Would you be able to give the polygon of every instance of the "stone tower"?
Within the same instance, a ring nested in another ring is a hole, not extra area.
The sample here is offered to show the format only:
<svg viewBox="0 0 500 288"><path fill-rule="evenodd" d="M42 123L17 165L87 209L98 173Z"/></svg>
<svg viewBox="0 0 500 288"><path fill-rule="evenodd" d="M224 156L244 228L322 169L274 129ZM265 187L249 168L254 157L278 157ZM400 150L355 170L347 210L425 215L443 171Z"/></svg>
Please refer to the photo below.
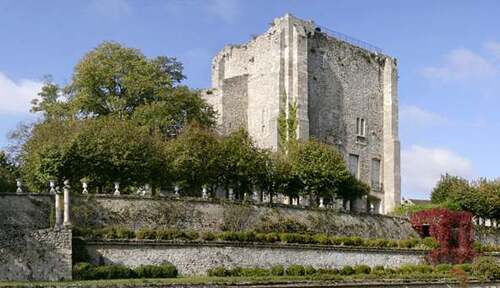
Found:
<svg viewBox="0 0 500 288"><path fill-rule="evenodd" d="M288 114L287 103L294 102L297 106L298 131L296 136L300 139L315 138L337 147L343 154L351 172L372 187L369 199L360 199L355 205L358 210L370 208L380 213L389 213L400 203L400 152L398 130L397 64L395 59L374 50L360 47L352 41L345 41L324 32L311 21L303 21L287 13L284 17L275 19L268 31L244 45L228 45L214 57L212 64L212 89L204 91L203 96L219 112L218 125L222 133L228 133L244 127L259 146L277 150L279 138L277 121L281 110Z"/></svg>

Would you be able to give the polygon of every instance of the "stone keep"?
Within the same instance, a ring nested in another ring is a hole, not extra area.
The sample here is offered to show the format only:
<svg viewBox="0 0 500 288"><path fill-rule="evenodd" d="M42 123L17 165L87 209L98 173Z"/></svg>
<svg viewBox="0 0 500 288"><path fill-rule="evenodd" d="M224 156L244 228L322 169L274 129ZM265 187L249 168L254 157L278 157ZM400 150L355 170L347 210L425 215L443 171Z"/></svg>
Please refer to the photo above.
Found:
<svg viewBox="0 0 500 288"><path fill-rule="evenodd" d="M400 203L400 147L398 133L397 62L392 57L368 50L338 39L323 32L311 21L303 21L287 13L284 17L275 19L268 31L244 45L228 45L214 57L212 64L212 89L203 91L202 96L219 112L218 125L222 133L229 133L240 128L246 129L259 146L276 150L279 142L278 119L281 110L288 116L288 103L294 102L297 106L298 139L314 138L337 147L344 155L351 172L372 187L368 201L359 199L355 206L359 209L371 208L380 213L389 213Z"/></svg>

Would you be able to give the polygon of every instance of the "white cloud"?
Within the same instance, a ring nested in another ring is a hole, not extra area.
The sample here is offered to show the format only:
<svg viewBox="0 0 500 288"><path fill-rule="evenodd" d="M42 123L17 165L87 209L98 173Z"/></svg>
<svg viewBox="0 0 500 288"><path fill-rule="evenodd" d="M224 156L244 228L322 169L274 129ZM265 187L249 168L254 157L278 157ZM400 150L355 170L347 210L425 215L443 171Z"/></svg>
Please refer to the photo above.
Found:
<svg viewBox="0 0 500 288"><path fill-rule="evenodd" d="M449 119L439 114L433 112L427 111L419 107L411 105L402 105L400 109L400 118L401 122L406 123L410 126L419 125L427 125L425 126L432 125L432 126L439 125L445 125L450 124Z"/></svg>
<svg viewBox="0 0 500 288"><path fill-rule="evenodd" d="M425 68L423 72L427 78L443 80L460 80L475 79L488 78L498 73L498 71L494 64L480 55L463 48L451 50L445 57L443 65Z"/></svg>
<svg viewBox="0 0 500 288"><path fill-rule="evenodd" d="M416 145L412 145L409 149L402 150L401 168L402 178L402 189L406 196L421 198L428 198L432 189L440 178L441 175L447 173L454 175L465 177L472 177L472 165L469 160L447 149L439 148L429 148Z"/></svg>
<svg viewBox="0 0 500 288"><path fill-rule="evenodd" d="M225 21L227 22L231 22L238 17L240 13L238 5L236 0L210 0L208 6L208 11L213 14L221 18Z"/></svg>
<svg viewBox="0 0 500 288"><path fill-rule="evenodd" d="M484 46L486 50L487 50L491 53L499 60L500 60L500 42L491 41L486 43L485 44Z"/></svg>
<svg viewBox="0 0 500 288"><path fill-rule="evenodd" d="M43 84L41 82L30 80L26 80L14 81L6 76L6 75L0 72L0 113L28 113L30 108L30 103L32 99L37 97L37 94L40 90Z"/></svg>

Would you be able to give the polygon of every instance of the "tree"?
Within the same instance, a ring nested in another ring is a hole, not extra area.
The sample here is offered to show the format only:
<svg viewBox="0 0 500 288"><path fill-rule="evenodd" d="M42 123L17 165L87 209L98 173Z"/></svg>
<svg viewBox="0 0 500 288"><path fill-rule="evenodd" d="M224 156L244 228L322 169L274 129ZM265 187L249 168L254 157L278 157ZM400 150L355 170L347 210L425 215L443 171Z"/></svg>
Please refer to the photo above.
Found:
<svg viewBox="0 0 500 288"><path fill-rule="evenodd" d="M289 155L293 173L300 179L303 187L303 194L313 195L317 197L326 197L332 199L338 191L338 183L342 182L349 174L346 168L343 158L339 152L332 146L312 140L304 143L300 143L290 150Z"/></svg>
<svg viewBox="0 0 500 288"><path fill-rule="evenodd" d="M239 130L222 139L221 152L221 166L220 183L227 188L235 188L235 191L240 199L246 193L251 192L254 185L258 185L260 177L259 176L260 171L265 169L266 162L260 154L262 153L255 145L247 132L243 130Z"/></svg>
<svg viewBox="0 0 500 288"><path fill-rule="evenodd" d="M147 129L129 121L123 121L114 117L99 117L101 118L81 121L81 127L70 143L69 148L63 160L63 165L62 177L77 182L83 178L90 178L94 185L100 187L111 186L114 181L119 181L123 184L135 187L146 184L161 185L161 179L165 179L169 172L162 154L162 142L149 133Z"/></svg>
<svg viewBox="0 0 500 288"><path fill-rule="evenodd" d="M41 89L38 95L40 99L36 98L31 101L32 108L31 108L30 112L34 113L41 112L43 117L46 121L68 118L70 115L68 107L67 102L62 99L63 97L61 89L57 84L55 84L50 76L46 76L44 80L44 84Z"/></svg>
<svg viewBox="0 0 500 288"><path fill-rule="evenodd" d="M4 151L0 151L0 192L14 192L16 189L16 167L8 160L6 155Z"/></svg>
<svg viewBox="0 0 500 288"><path fill-rule="evenodd" d="M167 138L172 138L178 135L185 126L189 123L195 122L204 127L213 127L215 124L215 112L212 107L200 98L197 92L193 92L183 85L173 90L168 100L156 101L139 106L132 115L132 119L140 125L148 126L153 131L159 132Z"/></svg>
<svg viewBox="0 0 500 288"><path fill-rule="evenodd" d="M431 193L431 201L436 204L445 202L451 200L461 194L467 194L471 187L469 183L466 179L456 176L448 175L450 174L442 175L440 179Z"/></svg>
<svg viewBox="0 0 500 288"><path fill-rule="evenodd" d="M174 173L173 182L186 190L185 193L192 195L199 196L202 187L215 188L221 169L221 161L220 156L221 154L220 143L215 134L211 131L203 128L197 125L192 125L187 127L178 137L169 141L165 148L164 154Z"/></svg>

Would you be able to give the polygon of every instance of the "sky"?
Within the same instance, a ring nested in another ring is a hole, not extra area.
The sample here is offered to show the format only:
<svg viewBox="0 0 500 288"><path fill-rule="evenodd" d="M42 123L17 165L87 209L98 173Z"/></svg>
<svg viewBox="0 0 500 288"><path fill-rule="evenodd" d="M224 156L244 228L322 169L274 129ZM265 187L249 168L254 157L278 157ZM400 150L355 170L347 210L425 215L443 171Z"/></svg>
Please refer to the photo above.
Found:
<svg viewBox="0 0 500 288"><path fill-rule="evenodd" d="M316 24L367 42L382 49L385 53L397 58L399 67L400 133L402 160L402 195L406 198L427 198L441 174L448 173L472 179L479 177L497 178L499 174L500 110L500 5L497 1L447 0L434 1L308 0L246 0L76 0L70 1L0 0L0 147L8 146L7 134L21 122L33 121L36 116L29 113L29 103L41 87L43 76L51 75L56 82L63 85L70 81L74 66L84 54L104 41L115 41L129 47L137 48L150 57L161 55L177 57L185 66L186 84L194 88L210 87L210 60L224 45L243 43L266 31L273 19L288 12L302 19L314 20Z"/></svg>

